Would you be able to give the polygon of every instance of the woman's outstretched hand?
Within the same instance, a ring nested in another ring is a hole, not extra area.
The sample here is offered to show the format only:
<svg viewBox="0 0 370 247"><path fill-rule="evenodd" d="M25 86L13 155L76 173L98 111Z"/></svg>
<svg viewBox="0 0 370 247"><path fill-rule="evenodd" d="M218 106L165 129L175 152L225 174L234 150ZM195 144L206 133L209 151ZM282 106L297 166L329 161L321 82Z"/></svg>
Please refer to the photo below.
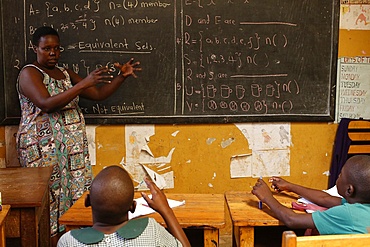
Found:
<svg viewBox="0 0 370 247"><path fill-rule="evenodd" d="M134 73L137 71L142 71L142 68L140 67L136 67L140 65L140 61L134 62L134 58L131 58L128 62L122 65L119 63L118 62L114 63L114 66L119 69L122 76L126 78L127 77L131 75L135 78L137 78L137 75Z"/></svg>
<svg viewBox="0 0 370 247"><path fill-rule="evenodd" d="M100 67L91 72L85 79L86 79L86 84L88 87L97 85L98 84L103 83L110 84L113 77L112 75L109 75L110 70L106 67Z"/></svg>

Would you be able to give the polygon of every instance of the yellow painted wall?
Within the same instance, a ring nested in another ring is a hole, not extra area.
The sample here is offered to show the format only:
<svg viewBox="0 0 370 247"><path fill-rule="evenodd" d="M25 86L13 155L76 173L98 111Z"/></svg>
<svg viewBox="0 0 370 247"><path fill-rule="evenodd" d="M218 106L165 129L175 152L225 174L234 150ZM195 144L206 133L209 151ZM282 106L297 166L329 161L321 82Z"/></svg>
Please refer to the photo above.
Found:
<svg viewBox="0 0 370 247"><path fill-rule="evenodd" d="M250 190L257 179L251 178L230 178L230 158L234 155L251 153L246 139L239 129L233 124L219 124L209 125L204 124L200 125L155 125L155 136L150 137L149 146L155 157L166 156L172 148L175 148L171 162L175 177L175 188L168 191L186 193L223 193L228 190ZM291 175L289 179L294 182L302 183L308 186L323 189L327 187L327 176L325 172L329 171L332 150L336 129L336 124L320 123L292 123L291 128L292 136L291 159ZM118 165L125 155L125 126L99 126L96 130L97 163L93 170L95 175L105 166ZM230 139L234 141L228 146L223 149L221 142ZM216 140L211 144L207 143L208 137ZM176 136L171 136L175 131L179 131Z"/></svg>
<svg viewBox="0 0 370 247"><path fill-rule="evenodd" d="M339 40L338 57L346 57L365 56L369 57L370 55L370 31L354 30L347 30L341 29L339 33L339 34L340 39Z"/></svg>

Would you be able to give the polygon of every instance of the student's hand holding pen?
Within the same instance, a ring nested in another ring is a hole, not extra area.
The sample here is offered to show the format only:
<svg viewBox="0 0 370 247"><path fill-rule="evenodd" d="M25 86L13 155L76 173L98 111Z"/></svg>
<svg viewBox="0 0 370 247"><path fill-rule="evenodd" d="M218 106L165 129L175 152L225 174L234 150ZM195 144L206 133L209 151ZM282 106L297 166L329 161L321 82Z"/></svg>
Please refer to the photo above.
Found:
<svg viewBox="0 0 370 247"><path fill-rule="evenodd" d="M256 183L253 187L252 191L251 191L253 195L257 196L259 200L265 203L267 197L273 197L272 191L270 190L269 186L265 183L263 179L259 178Z"/></svg>

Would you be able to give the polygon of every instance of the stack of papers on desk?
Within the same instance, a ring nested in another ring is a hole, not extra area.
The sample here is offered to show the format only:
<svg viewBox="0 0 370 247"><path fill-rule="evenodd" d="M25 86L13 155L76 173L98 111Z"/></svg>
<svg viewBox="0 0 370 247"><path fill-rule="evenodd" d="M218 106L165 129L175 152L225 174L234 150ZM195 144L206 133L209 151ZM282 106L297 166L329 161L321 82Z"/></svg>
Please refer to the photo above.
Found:
<svg viewBox="0 0 370 247"><path fill-rule="evenodd" d="M320 210L321 211L326 209L302 197L297 200L297 202L307 205L307 209L305 211L308 213L312 213L312 212ZM343 197L339 195L336 185L331 188L327 190L322 190L325 192L333 196L339 197Z"/></svg>
<svg viewBox="0 0 370 247"><path fill-rule="evenodd" d="M147 203L143 197L135 199L136 203L136 208L134 213L129 212L129 219L131 219L140 216L150 214L156 212L156 211L149 207ZM167 200L170 207L170 208L174 208L185 204L185 201L179 201L168 199Z"/></svg>

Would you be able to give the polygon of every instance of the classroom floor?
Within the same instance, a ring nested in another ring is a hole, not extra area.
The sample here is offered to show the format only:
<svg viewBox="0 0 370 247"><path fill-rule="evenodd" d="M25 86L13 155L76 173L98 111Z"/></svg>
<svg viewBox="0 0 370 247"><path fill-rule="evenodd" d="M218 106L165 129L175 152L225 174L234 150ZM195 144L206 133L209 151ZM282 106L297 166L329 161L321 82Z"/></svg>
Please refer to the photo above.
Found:
<svg viewBox="0 0 370 247"><path fill-rule="evenodd" d="M219 247L231 247L232 245L232 236L230 235L221 235L219 241Z"/></svg>
<svg viewBox="0 0 370 247"><path fill-rule="evenodd" d="M283 231L290 230L284 226L278 226L274 227L255 227L255 247L281 247L282 235ZM203 247L203 235L201 231L185 230L188 237L192 247ZM232 235L221 235L220 238L218 247L232 247ZM296 230L296 235L304 235L304 230Z"/></svg>
<svg viewBox="0 0 370 247"><path fill-rule="evenodd" d="M265 232L261 232L258 230L256 231L255 240L255 247L281 247L281 237L280 230L274 229L277 231L271 232L267 231ZM220 238L219 243L219 247L232 247L232 236L230 235L221 235ZM200 245L197 246L201 247Z"/></svg>

